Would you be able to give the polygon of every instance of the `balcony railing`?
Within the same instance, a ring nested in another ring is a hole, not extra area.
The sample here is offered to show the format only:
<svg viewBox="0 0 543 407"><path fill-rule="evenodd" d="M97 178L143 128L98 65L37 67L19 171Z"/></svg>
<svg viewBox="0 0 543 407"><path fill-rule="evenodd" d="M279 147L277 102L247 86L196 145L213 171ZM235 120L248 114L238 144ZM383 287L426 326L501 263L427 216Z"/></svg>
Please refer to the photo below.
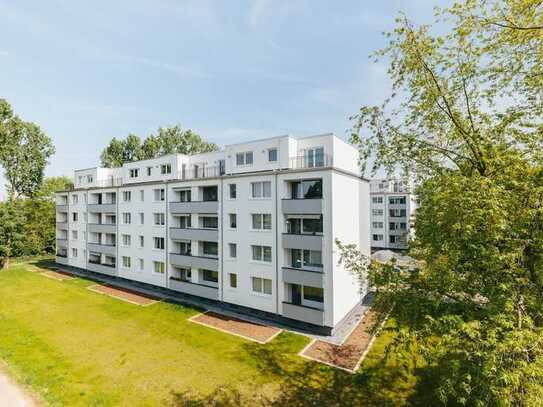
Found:
<svg viewBox="0 0 543 407"><path fill-rule="evenodd" d="M177 172L177 179L182 180L200 179L209 178L213 178L218 177L225 174L224 168L217 166L211 166L209 167L205 166L197 169L193 168L189 169L183 169Z"/></svg>
<svg viewBox="0 0 543 407"><path fill-rule="evenodd" d="M326 154L317 154L313 156L306 155L294 157L290 158L289 163L289 168L294 169L305 169L309 168L330 167L333 165L333 156Z"/></svg>

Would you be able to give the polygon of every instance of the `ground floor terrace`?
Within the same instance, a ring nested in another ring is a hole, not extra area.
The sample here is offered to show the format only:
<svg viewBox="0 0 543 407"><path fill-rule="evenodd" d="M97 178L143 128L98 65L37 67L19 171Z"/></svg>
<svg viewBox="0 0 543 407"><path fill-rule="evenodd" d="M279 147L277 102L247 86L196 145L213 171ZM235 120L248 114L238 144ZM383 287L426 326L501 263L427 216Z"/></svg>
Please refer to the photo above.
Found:
<svg viewBox="0 0 543 407"><path fill-rule="evenodd" d="M0 273L0 360L9 375L45 404L64 405L206 405L213 399L224 405L394 405L420 401L427 396L421 388L425 378L406 374L401 362L393 357L384 359L384 349L392 338L387 326L394 323L392 317L371 346L361 350L361 343L369 344L371 339L365 326L374 322L370 317L353 328L341 344L324 343L317 338L196 307L178 303L64 272L48 259L15 264Z"/></svg>

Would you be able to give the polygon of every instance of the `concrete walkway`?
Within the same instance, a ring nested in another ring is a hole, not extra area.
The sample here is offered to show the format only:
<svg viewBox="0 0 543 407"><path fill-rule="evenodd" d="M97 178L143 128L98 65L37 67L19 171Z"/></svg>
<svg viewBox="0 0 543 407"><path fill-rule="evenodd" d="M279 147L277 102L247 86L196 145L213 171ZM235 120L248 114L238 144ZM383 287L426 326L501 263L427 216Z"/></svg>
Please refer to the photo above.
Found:
<svg viewBox="0 0 543 407"><path fill-rule="evenodd" d="M2 372L0 370L0 406L13 407L34 407L38 405L33 400L18 386L7 376Z"/></svg>

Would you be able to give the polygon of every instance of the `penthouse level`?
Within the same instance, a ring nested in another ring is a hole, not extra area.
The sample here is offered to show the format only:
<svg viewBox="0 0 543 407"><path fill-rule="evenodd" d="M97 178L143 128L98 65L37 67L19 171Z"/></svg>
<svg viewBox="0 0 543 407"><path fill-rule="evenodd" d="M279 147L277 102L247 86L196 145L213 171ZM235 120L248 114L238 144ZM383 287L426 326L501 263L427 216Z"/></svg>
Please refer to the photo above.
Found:
<svg viewBox="0 0 543 407"><path fill-rule="evenodd" d="M75 189L57 194L57 262L63 264L205 298L228 306L320 332L331 333L361 300L367 289L340 264L335 239L357 245L363 253L370 253L369 183L358 174L358 150L331 134L296 139L286 136L230 145L217 152L192 155L172 154L155 159L128 163L119 168L95 168L75 171Z"/></svg>

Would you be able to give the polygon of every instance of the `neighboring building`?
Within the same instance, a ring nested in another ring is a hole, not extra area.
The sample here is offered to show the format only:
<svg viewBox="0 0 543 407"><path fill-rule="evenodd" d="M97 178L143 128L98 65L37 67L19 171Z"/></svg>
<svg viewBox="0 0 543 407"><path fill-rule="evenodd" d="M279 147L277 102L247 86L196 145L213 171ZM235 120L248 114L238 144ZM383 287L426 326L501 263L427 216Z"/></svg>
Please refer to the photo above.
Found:
<svg viewBox="0 0 543 407"><path fill-rule="evenodd" d="M370 180L371 212L371 244L372 248L387 249L395 249L404 250L408 248L408 241L413 237L414 231L412 227L412 222L417 206L415 198L412 189L412 183L396 179Z"/></svg>
<svg viewBox="0 0 543 407"><path fill-rule="evenodd" d="M360 177L357 149L331 134L296 139L285 136L226 146L222 151L193 155L173 154L150 160L127 163L120 168L95 168L75 171L75 190L57 193L57 262L63 264L221 302L227 307L301 326L329 334L366 295L366 287L360 287L355 277L340 264L335 239L357 245L362 252L369 255L370 249L369 182Z"/></svg>

